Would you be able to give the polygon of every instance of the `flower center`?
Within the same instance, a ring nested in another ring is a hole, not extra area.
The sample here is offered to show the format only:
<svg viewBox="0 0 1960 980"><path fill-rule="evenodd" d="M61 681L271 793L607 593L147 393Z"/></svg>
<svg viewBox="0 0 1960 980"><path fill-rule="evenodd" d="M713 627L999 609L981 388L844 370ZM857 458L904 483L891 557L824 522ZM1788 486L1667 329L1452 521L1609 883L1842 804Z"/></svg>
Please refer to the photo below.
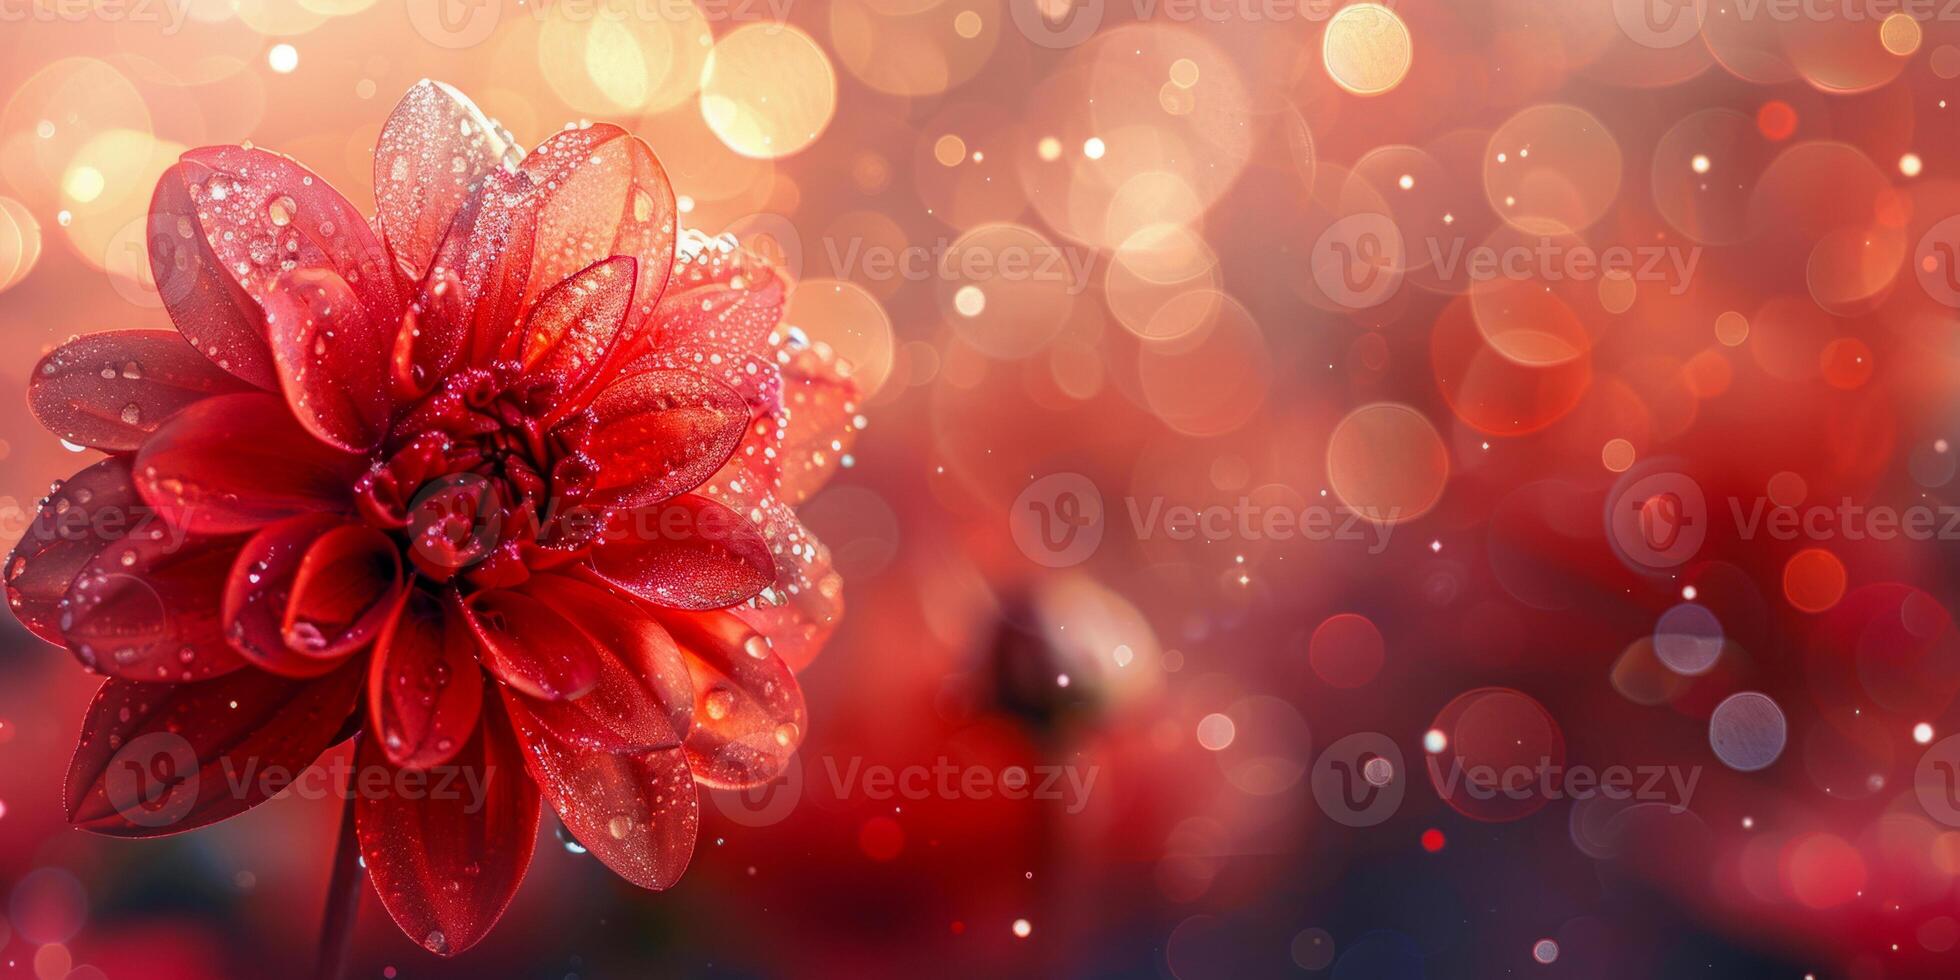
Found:
<svg viewBox="0 0 1960 980"><path fill-rule="evenodd" d="M355 487L357 504L367 522L397 535L411 564L426 578L481 588L497 587L523 581L530 565L574 557L597 533L600 513L586 504L599 469L584 449L593 423L588 413L576 413L559 419L551 410L552 388L520 380L516 364L500 364L488 369L463 371L399 414L376 461Z"/></svg>

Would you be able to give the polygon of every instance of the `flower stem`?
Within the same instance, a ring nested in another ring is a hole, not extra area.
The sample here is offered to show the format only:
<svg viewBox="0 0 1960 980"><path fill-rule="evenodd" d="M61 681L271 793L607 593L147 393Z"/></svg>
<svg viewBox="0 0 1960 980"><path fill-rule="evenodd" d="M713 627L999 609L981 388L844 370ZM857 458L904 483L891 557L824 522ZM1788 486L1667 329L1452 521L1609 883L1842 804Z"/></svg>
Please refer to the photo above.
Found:
<svg viewBox="0 0 1960 980"><path fill-rule="evenodd" d="M355 826L355 798L350 786L347 793L334 854L318 949L317 979L322 980L339 980L346 964L361 898L362 870L359 863L360 851Z"/></svg>

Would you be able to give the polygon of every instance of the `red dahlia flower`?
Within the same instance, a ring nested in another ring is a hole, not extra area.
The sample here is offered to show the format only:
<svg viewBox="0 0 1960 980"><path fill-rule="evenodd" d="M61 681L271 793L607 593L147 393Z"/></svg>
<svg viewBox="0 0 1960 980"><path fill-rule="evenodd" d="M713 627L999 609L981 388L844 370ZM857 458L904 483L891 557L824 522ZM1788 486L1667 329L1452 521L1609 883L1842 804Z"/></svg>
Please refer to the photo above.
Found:
<svg viewBox="0 0 1960 980"><path fill-rule="evenodd" d="M163 175L152 201L148 235L154 277L178 332L126 330L73 339L36 366L29 396L36 417L68 442L109 454L55 489L5 569L9 603L24 625L108 677L89 710L65 789L72 821L100 834L146 836L191 829L249 809L277 787L236 781L237 772L302 769L356 732L359 778L462 766L485 780L482 803L465 794L357 792L350 799L361 853L383 904L408 936L445 955L477 943L505 909L529 864L543 799L590 852L635 885L669 887L688 865L698 826L696 783L738 788L774 778L801 740L807 718L793 670L808 662L841 612L839 579L790 509L835 467L857 422L844 367L780 322L787 284L778 271L727 241L676 231L673 190L647 145L610 124L565 129L525 156L459 92L425 80L391 114L376 149L374 222L292 159L246 146L195 149Z"/></svg>

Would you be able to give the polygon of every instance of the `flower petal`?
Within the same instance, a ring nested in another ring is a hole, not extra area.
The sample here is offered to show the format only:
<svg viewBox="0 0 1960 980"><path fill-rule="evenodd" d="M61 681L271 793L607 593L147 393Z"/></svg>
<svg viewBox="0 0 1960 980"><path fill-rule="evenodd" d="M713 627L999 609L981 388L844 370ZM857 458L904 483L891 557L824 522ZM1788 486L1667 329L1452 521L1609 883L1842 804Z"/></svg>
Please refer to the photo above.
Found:
<svg viewBox="0 0 1960 980"><path fill-rule="evenodd" d="M406 583L399 550L394 541L376 528L350 524L328 531L307 550L296 571L281 627L288 647L317 656L329 656L355 651L371 641L391 616Z"/></svg>
<svg viewBox="0 0 1960 980"><path fill-rule="evenodd" d="M670 612L661 617L686 659L698 701L685 745L691 770L698 782L722 788L744 788L765 784L780 774L802 740L807 723L804 700L794 674L765 638L728 611L700 614Z"/></svg>
<svg viewBox="0 0 1960 980"><path fill-rule="evenodd" d="M368 704L371 727L391 764L422 770L449 761L467 742L483 708L483 675L475 657L475 642L457 607L417 588L411 590L377 641L369 680Z"/></svg>
<svg viewBox="0 0 1960 980"><path fill-rule="evenodd" d="M768 352L771 333L781 321L787 298L787 282L779 270L764 258L726 238L711 240L692 232L675 261L670 288L662 295L652 318L653 327L645 333L646 349L670 353L675 367L716 360L731 365L747 356Z"/></svg>
<svg viewBox="0 0 1960 980"><path fill-rule="evenodd" d="M379 229L396 261L413 282L422 279L434 261L437 247L466 200L492 170L514 170L523 153L508 132L486 117L465 95L445 83L423 79L405 94L384 125L376 145L373 172Z"/></svg>
<svg viewBox="0 0 1960 980"><path fill-rule="evenodd" d="M774 452L744 453L744 458L772 463L775 495L788 505L800 504L827 482L848 454L863 423L858 413L859 391L846 363L839 359L829 345L786 343L782 375L780 424L773 441Z"/></svg>
<svg viewBox="0 0 1960 980"><path fill-rule="evenodd" d="M598 684L602 659L594 643L568 619L534 597L506 589L493 589L472 594L464 608L465 618L477 638L482 661L497 679L532 697L548 700L567 700L584 696Z"/></svg>
<svg viewBox="0 0 1960 980"><path fill-rule="evenodd" d="M773 558L775 575L756 603L735 610L736 614L765 635L793 669L800 670L814 659L843 614L843 581L832 565L830 552L798 519L794 509L773 494L757 489L757 480L733 462L703 488L706 493L740 513L759 528Z"/></svg>
<svg viewBox="0 0 1960 980"><path fill-rule="evenodd" d="M281 786L275 779L254 777L276 769L297 774L343 737L343 726L356 705L362 665L351 662L335 672L314 680L292 680L249 668L211 680L185 684L142 684L112 678L101 687L89 708L64 790L69 820L84 829L111 836L152 837L189 830L230 817L264 801Z"/></svg>
<svg viewBox="0 0 1960 980"><path fill-rule="evenodd" d="M523 163L523 170L545 189L536 227L537 243L529 276L528 295L535 297L593 263L616 255L634 258L640 270L627 323L627 334L636 334L665 288L674 257L677 207L672 185L648 145L616 126L600 124L558 132L543 142Z"/></svg>
<svg viewBox="0 0 1960 980"><path fill-rule="evenodd" d="M561 739L529 711L529 703L514 691L506 691L504 700L524 751L524 762L545 800L552 806L569 832L594 856L626 880L646 889L661 890L676 884L691 858L699 827L699 800L683 749L676 747L644 753L591 752Z"/></svg>
<svg viewBox="0 0 1960 980"><path fill-rule="evenodd" d="M263 669L289 677L319 676L373 639L392 614L405 583L397 547L380 532L334 514L320 513L292 517L261 530L242 547L228 577L224 598L225 633L234 649Z"/></svg>
<svg viewBox="0 0 1960 980"><path fill-rule="evenodd" d="M142 533L159 518L142 500L130 479L128 457L111 457L90 465L56 487L44 501L7 562L5 584L9 605L20 622L38 637L58 645L66 644L59 627L59 603L80 571L103 550L133 531Z"/></svg>
<svg viewBox="0 0 1960 980"><path fill-rule="evenodd" d="M136 454L135 483L146 500L172 522L202 534L222 534L253 530L289 516L322 510L347 511L351 484L361 471L361 457L341 453L319 443L291 417L282 398L264 393L244 393L212 397L190 406L161 427Z"/></svg>
<svg viewBox="0 0 1960 980"><path fill-rule="evenodd" d="M696 610L727 608L753 597L775 577L775 566L761 533L729 508L696 494L685 494L657 504L621 511L612 515L591 555L592 568L607 582L660 606Z"/></svg>
<svg viewBox="0 0 1960 980"><path fill-rule="evenodd" d="M625 507L660 502L700 485L731 457L748 427L749 412L739 395L724 385L689 371L647 370L620 377L601 393L591 405L597 422L588 442L588 450L600 467L595 491Z"/></svg>
<svg viewBox="0 0 1960 980"><path fill-rule="evenodd" d="M153 682L192 682L244 668L245 662L224 638L222 608L225 585L241 543L235 538L184 537L180 531L155 520L145 531L131 534L95 555L79 572L61 602L59 620L65 642L85 666L124 679Z"/></svg>
<svg viewBox="0 0 1960 980"><path fill-rule="evenodd" d="M147 231L150 268L161 299L179 333L196 350L223 369L256 386L270 390L278 386L270 352L263 339L263 312L215 256L202 224L199 204L193 198L193 188L203 189L213 174L211 167L195 162L178 162L162 174L151 200Z"/></svg>
<svg viewBox="0 0 1960 980"><path fill-rule="evenodd" d="M384 907L404 933L430 951L449 957L465 951L484 937L501 917L523 880L533 854L541 812L538 793L524 773L520 749L495 702L484 704L484 723L448 766L462 775L448 780L449 788L400 773L392 783L403 791L359 795L355 804L356 830L367 870ZM357 754L359 772L390 765L373 738L364 738Z"/></svg>
<svg viewBox="0 0 1960 980"><path fill-rule="evenodd" d="M481 367L496 359L514 357L530 291L530 271L537 242L536 230L545 192L527 172L492 173L445 240L423 294L433 294L453 277L456 309L469 313L467 364Z"/></svg>
<svg viewBox="0 0 1960 980"><path fill-rule="evenodd" d="M562 742L594 751L641 752L677 747L688 728L695 698L687 667L673 641L649 612L599 586L556 574L533 577L523 591L546 604L579 628L594 645L600 660L600 679L591 692L569 701L527 701L528 712Z"/></svg>
<svg viewBox="0 0 1960 980"><path fill-rule="evenodd" d="M604 364L624 326L636 280L635 260L625 256L615 256L592 264L542 294L526 325L520 363L530 376L550 381L556 388L557 415L561 417L580 406L584 392L595 372Z"/></svg>
<svg viewBox="0 0 1960 980"><path fill-rule="evenodd" d="M254 665L271 673L297 678L318 676L335 669L346 650L330 656L317 656L289 645L283 627L294 576L307 552L323 534L345 525L345 517L329 513L302 514L267 526L248 540L237 554L225 586L223 610L224 632L233 648Z"/></svg>
<svg viewBox="0 0 1960 980"><path fill-rule="evenodd" d="M181 159L210 169L205 181L187 185L201 228L220 269L230 274L251 298L262 305L284 273L297 268L330 271L347 283L373 322L391 324L400 322L405 305L386 251L361 213L321 179L288 157L254 148L214 146L189 150Z"/></svg>
<svg viewBox="0 0 1960 980"><path fill-rule="evenodd" d="M375 446L385 432L393 407L390 373L399 320L375 321L359 300L352 287L337 274L322 268L298 268L279 276L274 286L262 296L267 334L282 387L295 417L315 436L327 444L349 452L363 452Z"/></svg>
<svg viewBox="0 0 1960 980"><path fill-rule="evenodd" d="M188 405L212 395L250 390L248 385L218 367L171 331L129 330L92 334L70 341L43 358L31 375L27 394L31 410L41 424L70 443L113 452L135 449L165 421Z"/></svg>

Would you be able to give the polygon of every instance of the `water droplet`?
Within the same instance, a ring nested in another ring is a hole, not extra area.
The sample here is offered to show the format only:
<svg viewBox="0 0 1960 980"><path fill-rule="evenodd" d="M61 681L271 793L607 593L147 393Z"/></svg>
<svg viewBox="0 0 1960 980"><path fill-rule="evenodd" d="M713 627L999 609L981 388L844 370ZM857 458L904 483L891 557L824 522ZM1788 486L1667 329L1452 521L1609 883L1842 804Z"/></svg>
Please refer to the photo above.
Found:
<svg viewBox="0 0 1960 980"><path fill-rule="evenodd" d="M296 621L284 631L285 639L289 646L301 651L318 651L327 647L327 638L317 625L303 621Z"/></svg>
<svg viewBox="0 0 1960 980"><path fill-rule="evenodd" d="M297 211L297 205L293 198L287 195L282 195L269 202L267 209L268 218L274 226L283 227L290 224Z"/></svg>
<svg viewBox="0 0 1960 980"><path fill-rule="evenodd" d="M608 832L616 839L622 839L632 830L634 823L633 819L629 816L623 814L614 816L608 823Z"/></svg>
<svg viewBox="0 0 1960 980"><path fill-rule="evenodd" d="M729 714L734 705L734 695L724 687L717 686L709 691L704 699L704 709L711 720L722 720Z"/></svg>

